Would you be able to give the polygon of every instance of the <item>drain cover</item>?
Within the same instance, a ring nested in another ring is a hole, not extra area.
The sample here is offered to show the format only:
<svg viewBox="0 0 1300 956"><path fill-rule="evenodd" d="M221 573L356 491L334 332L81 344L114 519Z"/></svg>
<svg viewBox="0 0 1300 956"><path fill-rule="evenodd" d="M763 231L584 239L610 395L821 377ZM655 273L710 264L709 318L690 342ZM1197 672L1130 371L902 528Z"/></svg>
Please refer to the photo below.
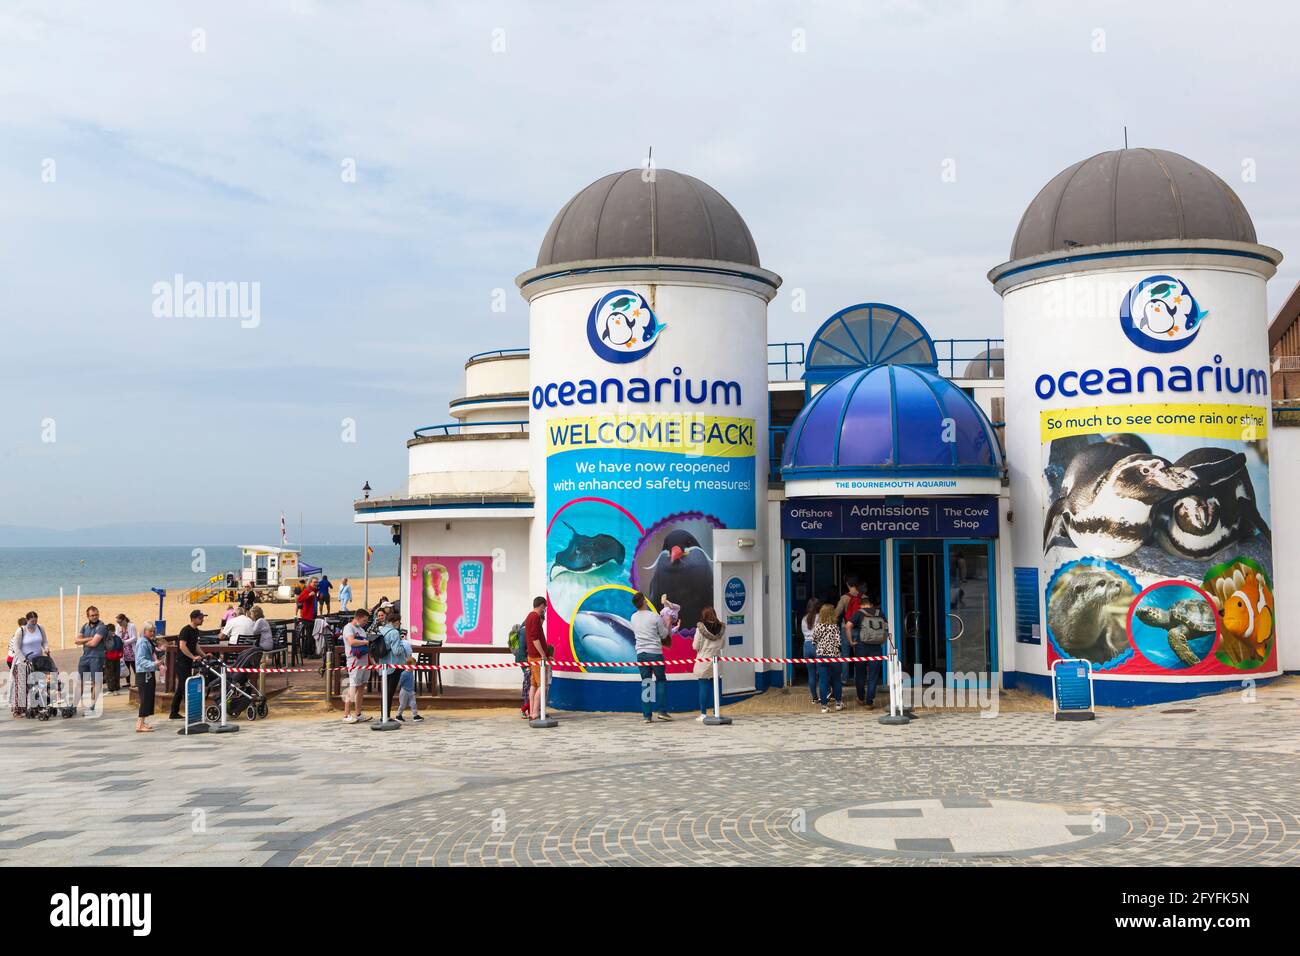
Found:
<svg viewBox="0 0 1300 956"><path fill-rule="evenodd" d="M1163 714L1188 714L1197 712L1195 708L1176 708L1174 709L1170 709L1160 712Z"/></svg>

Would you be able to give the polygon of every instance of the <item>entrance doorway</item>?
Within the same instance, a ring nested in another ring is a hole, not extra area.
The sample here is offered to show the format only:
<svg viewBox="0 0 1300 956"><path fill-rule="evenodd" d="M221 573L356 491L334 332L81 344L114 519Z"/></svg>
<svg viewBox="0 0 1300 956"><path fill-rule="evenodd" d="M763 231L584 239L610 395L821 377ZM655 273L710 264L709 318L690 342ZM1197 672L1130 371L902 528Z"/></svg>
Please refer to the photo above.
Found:
<svg viewBox="0 0 1300 956"><path fill-rule="evenodd" d="M943 672L947 686L987 686L997 665L995 651L996 626L993 575L993 542L987 539L895 540L899 651L903 666L909 674L915 674L918 664L922 673Z"/></svg>
<svg viewBox="0 0 1300 956"><path fill-rule="evenodd" d="M874 540L811 540L789 540L790 553L801 552L804 556L797 566L791 568L788 588L789 604L787 611L787 657L804 657L802 623L810 599L836 604L849 577L855 577L859 581L860 592L880 603L885 587L881 542ZM800 664L787 667L787 680L796 686L806 686L809 668Z"/></svg>

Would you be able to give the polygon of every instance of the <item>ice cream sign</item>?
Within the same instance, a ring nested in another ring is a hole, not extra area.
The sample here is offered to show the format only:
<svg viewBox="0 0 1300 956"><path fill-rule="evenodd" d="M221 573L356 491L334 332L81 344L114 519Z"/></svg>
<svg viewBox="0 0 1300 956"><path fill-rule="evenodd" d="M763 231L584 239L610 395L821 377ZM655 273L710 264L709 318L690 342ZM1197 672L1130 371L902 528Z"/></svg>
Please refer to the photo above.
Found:
<svg viewBox="0 0 1300 956"><path fill-rule="evenodd" d="M413 557L411 563L410 599L412 608L409 631L412 640L454 644L488 644L492 643L491 620L491 558L486 557Z"/></svg>

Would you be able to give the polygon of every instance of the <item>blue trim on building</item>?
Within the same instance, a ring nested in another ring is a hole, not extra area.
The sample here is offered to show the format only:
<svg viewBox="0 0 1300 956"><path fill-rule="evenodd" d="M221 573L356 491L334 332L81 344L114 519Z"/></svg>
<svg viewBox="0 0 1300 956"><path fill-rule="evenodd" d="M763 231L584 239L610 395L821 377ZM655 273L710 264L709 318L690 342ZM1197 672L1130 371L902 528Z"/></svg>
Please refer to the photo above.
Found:
<svg viewBox="0 0 1300 956"><path fill-rule="evenodd" d="M449 402L449 408L479 404L500 403L515 403L519 401L527 402L529 394L525 393L510 393L500 396L485 398L470 398L454 399ZM468 423L473 425L478 423Z"/></svg>
<svg viewBox="0 0 1300 956"><path fill-rule="evenodd" d="M534 507L533 502L499 502L495 503L469 503L414 505L404 505L384 506L357 510L354 514L363 515L373 513L395 511L433 511L499 509L506 510L528 510Z"/></svg>
<svg viewBox="0 0 1300 956"><path fill-rule="evenodd" d="M1165 254L1174 254L1182 256L1201 255L1218 255L1245 258L1274 264L1272 258L1267 255L1239 250L1230 250L1211 247L1201 248L1150 248L1112 251L1072 256L1067 255L1036 263L1029 264L995 274L993 279L995 283L1018 274L1059 265L1122 258L1131 258Z"/></svg>
<svg viewBox="0 0 1300 956"><path fill-rule="evenodd" d="M718 275L748 279L776 289L780 284L752 272L736 269L731 269L660 264L625 264L621 265L597 266L578 269L561 270L532 277L520 285L521 290L532 284L549 279L615 272L635 272L639 271L660 272L675 272Z"/></svg>
<svg viewBox="0 0 1300 956"><path fill-rule="evenodd" d="M983 465L936 466L922 467L882 465L876 466L833 467L817 466L782 466L781 471L782 479L787 481L827 478L889 477L898 479L907 478L981 477L1000 479L1002 470L996 466Z"/></svg>
<svg viewBox="0 0 1300 956"><path fill-rule="evenodd" d="M1099 706L1129 707L1182 701L1242 689L1242 679L1207 682L1148 682L1093 679L1094 701ZM1006 671L1004 675L1004 686L1008 689L1019 689L1050 698L1052 693L1050 676L1024 672ZM1275 677L1251 678L1260 686L1273 682Z"/></svg>

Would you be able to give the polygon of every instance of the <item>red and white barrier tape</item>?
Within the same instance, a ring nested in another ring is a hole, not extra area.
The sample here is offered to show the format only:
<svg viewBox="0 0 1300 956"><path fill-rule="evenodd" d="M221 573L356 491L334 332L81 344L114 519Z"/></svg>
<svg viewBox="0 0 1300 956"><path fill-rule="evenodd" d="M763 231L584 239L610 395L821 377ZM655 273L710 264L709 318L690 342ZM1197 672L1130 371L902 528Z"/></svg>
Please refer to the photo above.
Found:
<svg viewBox="0 0 1300 956"><path fill-rule="evenodd" d="M646 661L602 662L550 661L551 668L597 668L690 665L703 661L715 661L721 663L771 663L784 664L882 662L889 659L885 656L851 657L781 658L749 657L730 657L675 659ZM521 668L526 665L512 660L507 662L472 664L413 664L384 665L374 664L342 666L331 668L338 671L367 670L374 671L388 669L420 671L480 670L484 669ZM321 668L246 668L228 667L225 672L235 674L271 673L276 674L299 673L319 673Z"/></svg>

